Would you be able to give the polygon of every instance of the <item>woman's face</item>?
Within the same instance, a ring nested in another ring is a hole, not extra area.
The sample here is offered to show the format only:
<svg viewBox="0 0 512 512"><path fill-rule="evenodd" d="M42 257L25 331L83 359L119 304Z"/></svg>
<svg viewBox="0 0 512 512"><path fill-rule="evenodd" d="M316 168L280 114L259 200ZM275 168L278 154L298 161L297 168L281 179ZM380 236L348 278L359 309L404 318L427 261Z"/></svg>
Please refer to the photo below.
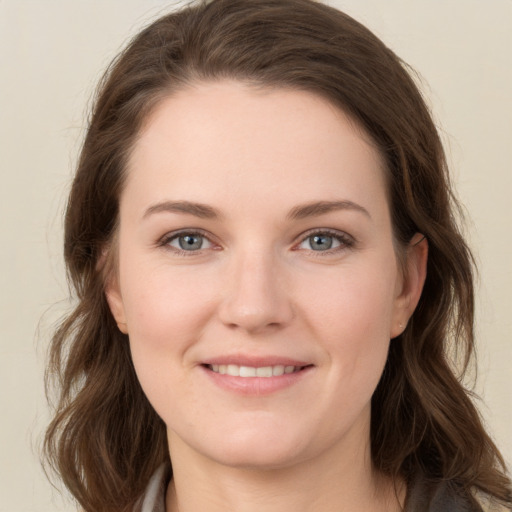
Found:
<svg viewBox="0 0 512 512"><path fill-rule="evenodd" d="M121 329L128 333L135 368L145 393L167 426L171 453L187 453L232 466L277 468L321 457L325 453L363 452L369 440L370 400L384 367L390 340L401 332L419 297L426 253L421 244L409 252L410 278L403 278L395 255L382 160L366 136L338 109L312 93L281 89L254 89L235 82L202 83L168 97L154 110L136 143L129 162L126 185L120 200L118 279L107 284L108 301Z"/></svg>

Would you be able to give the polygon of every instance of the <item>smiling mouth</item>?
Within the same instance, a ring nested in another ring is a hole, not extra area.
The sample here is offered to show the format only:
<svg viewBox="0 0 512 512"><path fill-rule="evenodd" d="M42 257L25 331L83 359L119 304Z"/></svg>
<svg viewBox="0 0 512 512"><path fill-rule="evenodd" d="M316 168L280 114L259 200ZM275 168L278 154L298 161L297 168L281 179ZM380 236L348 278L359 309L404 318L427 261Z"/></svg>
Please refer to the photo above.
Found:
<svg viewBox="0 0 512 512"><path fill-rule="evenodd" d="M265 378L280 376L286 374L298 373L311 365L303 366L287 366L281 365L257 367L242 366L231 364L223 365L209 364L204 366L214 372L223 375L227 375L237 377L244 377L248 378L261 377Z"/></svg>

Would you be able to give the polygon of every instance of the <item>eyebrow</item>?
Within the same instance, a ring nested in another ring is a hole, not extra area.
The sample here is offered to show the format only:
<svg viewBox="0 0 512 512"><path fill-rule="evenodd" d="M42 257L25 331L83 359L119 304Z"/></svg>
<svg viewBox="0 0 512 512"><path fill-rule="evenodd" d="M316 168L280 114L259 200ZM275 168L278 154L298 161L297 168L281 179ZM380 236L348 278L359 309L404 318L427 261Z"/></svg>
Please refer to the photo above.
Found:
<svg viewBox="0 0 512 512"><path fill-rule="evenodd" d="M358 204L348 200L340 200L336 201L318 201L299 205L291 209L286 218L292 220L296 220L323 215L338 210L354 210L362 213L371 219L371 216L367 209ZM144 213L143 218L146 218L155 213L165 213L163 212L189 214L199 218L212 219L216 219L221 217L220 211L208 205L201 203L186 201L164 201L149 207Z"/></svg>
<svg viewBox="0 0 512 512"><path fill-rule="evenodd" d="M317 201L294 207L289 213L287 217L292 220L296 220L323 215L338 210L354 210L362 213L366 216L371 219L371 216L367 209L358 204L348 200L339 200L337 201Z"/></svg>
<svg viewBox="0 0 512 512"><path fill-rule="evenodd" d="M178 213L189 214L200 218L213 219L221 217L220 212L211 206L205 204L187 201L164 201L149 207L144 213L143 218L146 218L153 214L166 212L173 213Z"/></svg>

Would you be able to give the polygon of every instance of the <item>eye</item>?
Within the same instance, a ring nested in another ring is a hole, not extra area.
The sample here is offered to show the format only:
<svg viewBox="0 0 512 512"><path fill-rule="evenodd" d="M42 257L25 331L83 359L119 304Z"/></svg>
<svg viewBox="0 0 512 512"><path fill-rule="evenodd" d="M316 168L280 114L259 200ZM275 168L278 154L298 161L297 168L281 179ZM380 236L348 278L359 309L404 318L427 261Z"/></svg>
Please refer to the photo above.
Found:
<svg viewBox="0 0 512 512"><path fill-rule="evenodd" d="M353 246L354 242L348 235L342 233L326 231L318 231L311 233L298 244L297 248L300 249L318 252L336 251L338 249L348 248Z"/></svg>
<svg viewBox="0 0 512 512"><path fill-rule="evenodd" d="M163 240L163 245L169 246L179 251L193 252L212 248L213 245L211 241L202 234L195 232L182 232L171 236L170 236Z"/></svg>
<svg viewBox="0 0 512 512"><path fill-rule="evenodd" d="M334 236L327 234L322 233L309 236L300 244L300 247L316 251L325 251L339 246L340 242L334 238Z"/></svg>

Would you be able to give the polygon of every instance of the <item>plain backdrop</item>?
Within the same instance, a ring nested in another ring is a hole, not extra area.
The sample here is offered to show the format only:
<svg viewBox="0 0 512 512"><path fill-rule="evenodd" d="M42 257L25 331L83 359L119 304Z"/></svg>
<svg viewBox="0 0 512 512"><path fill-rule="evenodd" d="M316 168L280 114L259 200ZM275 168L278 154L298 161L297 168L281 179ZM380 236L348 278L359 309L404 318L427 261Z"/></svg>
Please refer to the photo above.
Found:
<svg viewBox="0 0 512 512"><path fill-rule="evenodd" d="M44 356L51 328L65 308L68 291L62 261L62 211L84 129L87 110L96 83L106 65L132 34L156 17L178 4L154 0L0 0L0 333L0 512L54 512L75 510L47 482L38 460L39 442L48 416L43 387ZM444 139L458 194L468 210L467 230L480 267L477 320L479 367L476 390L484 399L479 408L507 460L512 463L512 397L511 386L512 352L512 216L511 212L512 176L512 0L333 0L329 3L344 10L368 26L421 75L425 92Z"/></svg>

